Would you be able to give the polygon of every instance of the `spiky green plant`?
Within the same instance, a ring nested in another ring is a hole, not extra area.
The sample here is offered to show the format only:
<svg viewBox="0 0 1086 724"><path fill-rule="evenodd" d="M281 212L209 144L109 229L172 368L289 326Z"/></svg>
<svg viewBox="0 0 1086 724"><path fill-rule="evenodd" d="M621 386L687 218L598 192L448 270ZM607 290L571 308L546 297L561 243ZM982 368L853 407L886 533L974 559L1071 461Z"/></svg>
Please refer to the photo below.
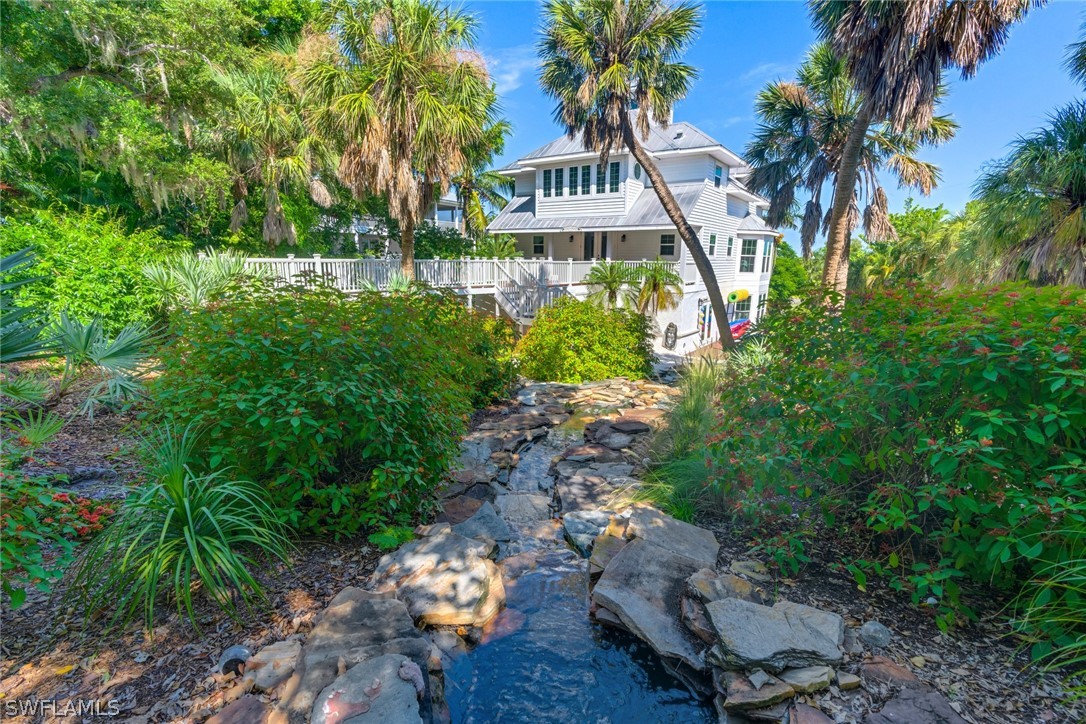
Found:
<svg viewBox="0 0 1086 724"><path fill-rule="evenodd" d="M21 445L32 450L38 448L58 433L65 423L64 418L52 411L47 411L40 409L29 410L24 414L13 413L4 422L5 426L10 430Z"/></svg>
<svg viewBox="0 0 1086 724"><path fill-rule="evenodd" d="M205 473L194 470L191 463L200 435L192 425L179 432L165 425L143 439L142 448L147 460L148 483L126 501L115 523L89 544L75 566L72 590L88 612L109 611L109 625L124 625L142 611L146 626L151 629L157 604L165 596L173 600L179 612L197 626L193 593L199 591L233 618L239 617L238 599L249 612L264 598L262 589L252 572L258 564L256 554L286 561L290 546L275 511L265 502L265 493L254 483L229 477L228 468Z"/></svg>
<svg viewBox="0 0 1086 724"><path fill-rule="evenodd" d="M166 262L149 265L142 272L154 285L165 307L192 309L203 306L213 298L224 293L233 285L247 279L267 277L258 269L246 267L244 254L234 250L221 250L209 249L201 256L190 253L183 254Z"/></svg>
<svg viewBox="0 0 1086 724"><path fill-rule="evenodd" d="M620 261L599 261L592 267L584 281L592 290L586 300L606 309L637 306L637 292L635 288L638 278L635 270Z"/></svg>
<svg viewBox="0 0 1086 724"><path fill-rule="evenodd" d="M45 325L38 310L31 307L16 307L11 292L36 280L32 278L12 278L12 275L19 275L21 269L32 265L35 261L33 250L26 248L0 258L0 340L0 363L5 363L42 358L51 354L50 339L44 335Z"/></svg>
<svg viewBox="0 0 1086 724"><path fill-rule="evenodd" d="M1037 665L1046 670L1064 671L1079 679L1070 685L1070 692L1077 697L1086 696L1086 687L1081 678L1086 672L1086 557L1080 554L1054 563L1040 570L1016 601L1019 616L1017 625L1026 640L1033 642L1031 653ZM1081 541L1083 533L1080 529L1077 533Z"/></svg>
<svg viewBox="0 0 1086 724"><path fill-rule="evenodd" d="M81 410L92 418L97 405L117 406L142 394L142 377L150 370L150 351L155 339L151 331L139 325L129 324L111 338L105 334L100 320L84 323L70 318L62 312L56 326L55 336L57 348L65 359L65 370L58 385L61 395L77 380L89 372L97 377L97 382L92 386Z"/></svg>

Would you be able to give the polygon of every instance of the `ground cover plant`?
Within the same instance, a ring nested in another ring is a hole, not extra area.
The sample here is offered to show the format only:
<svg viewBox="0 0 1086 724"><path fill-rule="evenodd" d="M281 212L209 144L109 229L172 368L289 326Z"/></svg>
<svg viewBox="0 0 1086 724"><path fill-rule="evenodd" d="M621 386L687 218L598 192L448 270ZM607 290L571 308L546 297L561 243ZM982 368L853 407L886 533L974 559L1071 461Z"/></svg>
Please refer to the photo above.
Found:
<svg viewBox="0 0 1086 724"><path fill-rule="evenodd" d="M152 387L153 416L178 426L200 425L205 433L193 450L194 466L209 469L230 465L237 477L259 482L284 523L302 534L350 535L362 529L411 522L452 460L472 407L504 391L511 378L507 336L492 322L482 320L453 299L419 290L387 295L364 293L351 298L327 288L280 288L256 282L204 307L200 313L178 312L172 318L173 339L161 352L164 371Z"/></svg>
<svg viewBox="0 0 1086 724"><path fill-rule="evenodd" d="M517 345L515 355L519 361L521 374L531 379L574 383L618 377L643 378L651 372L653 359L649 323L644 316L625 309L605 309L589 301L562 298L552 305L540 310L531 327Z"/></svg>
<svg viewBox="0 0 1086 724"><path fill-rule="evenodd" d="M1037 656L1047 653L1053 641L1082 640L1081 622L1042 615L1044 606L1057 613L1082 599L1073 576L1056 581L1056 571L1080 570L1086 542L1086 372L1082 367L1086 341L1086 292L1077 288L1009 286L941 291L913 286L858 295L837 311L816 303L805 303L763 320L766 345L777 362L721 378L718 415L709 438L713 486L741 512L763 522L783 519L795 512L820 514L821 523L869 541L867 552L843 563L861 588L873 577L912 594L915 601L938 604L943 628L970 613L959 597L966 580L1040 597L1027 607Z"/></svg>

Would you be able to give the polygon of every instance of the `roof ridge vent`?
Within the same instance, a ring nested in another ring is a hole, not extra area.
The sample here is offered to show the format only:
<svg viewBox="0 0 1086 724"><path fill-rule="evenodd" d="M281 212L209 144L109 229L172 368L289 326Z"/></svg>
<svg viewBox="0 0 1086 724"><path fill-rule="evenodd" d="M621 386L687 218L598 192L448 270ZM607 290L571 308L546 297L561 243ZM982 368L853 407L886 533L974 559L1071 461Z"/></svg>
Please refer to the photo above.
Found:
<svg viewBox="0 0 1086 724"><path fill-rule="evenodd" d="M682 130L675 132L674 139L680 139L683 137L684 133Z"/></svg>

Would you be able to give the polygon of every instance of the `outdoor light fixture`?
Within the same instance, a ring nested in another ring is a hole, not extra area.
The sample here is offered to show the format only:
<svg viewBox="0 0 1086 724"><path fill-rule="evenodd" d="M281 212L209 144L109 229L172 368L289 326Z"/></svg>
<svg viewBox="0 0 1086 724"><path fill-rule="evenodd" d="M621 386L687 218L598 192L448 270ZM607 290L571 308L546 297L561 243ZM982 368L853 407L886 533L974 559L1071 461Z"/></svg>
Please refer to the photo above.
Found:
<svg viewBox="0 0 1086 724"><path fill-rule="evenodd" d="M621 242L624 243L626 242L626 234L622 234L621 237Z"/></svg>
<svg viewBox="0 0 1086 724"><path fill-rule="evenodd" d="M574 235L572 234L570 234L569 239L569 243L573 243L574 241Z"/></svg>

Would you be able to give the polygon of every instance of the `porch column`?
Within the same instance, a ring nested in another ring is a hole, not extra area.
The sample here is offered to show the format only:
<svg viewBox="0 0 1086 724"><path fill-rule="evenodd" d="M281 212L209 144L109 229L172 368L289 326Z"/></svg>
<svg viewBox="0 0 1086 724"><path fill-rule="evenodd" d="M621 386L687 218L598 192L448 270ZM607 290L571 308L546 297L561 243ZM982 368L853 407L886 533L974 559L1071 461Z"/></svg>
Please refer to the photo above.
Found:
<svg viewBox="0 0 1086 724"><path fill-rule="evenodd" d="M684 287L687 280L686 274L688 255L689 253L685 242L679 236L676 229L677 242L680 242L679 274L683 281Z"/></svg>

